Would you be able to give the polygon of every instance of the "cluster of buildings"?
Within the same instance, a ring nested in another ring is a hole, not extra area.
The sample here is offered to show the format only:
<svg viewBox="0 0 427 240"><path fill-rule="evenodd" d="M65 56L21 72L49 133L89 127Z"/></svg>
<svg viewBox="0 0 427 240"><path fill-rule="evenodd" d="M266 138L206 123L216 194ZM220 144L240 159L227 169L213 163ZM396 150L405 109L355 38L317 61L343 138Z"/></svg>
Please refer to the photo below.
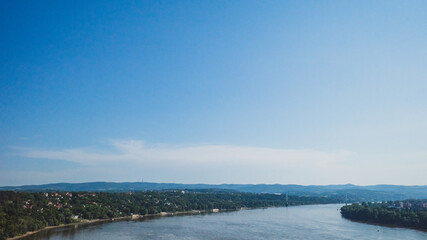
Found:
<svg viewBox="0 0 427 240"><path fill-rule="evenodd" d="M48 206L52 206L58 209L62 208L69 205L66 201L64 203L64 199L66 199L70 200L73 195L72 193L68 192L63 193L53 192L47 192L42 195L48 200L47 204ZM23 202L22 208L25 209L33 209L33 204L31 199L28 199ZM40 209L43 210L43 208Z"/></svg>
<svg viewBox="0 0 427 240"><path fill-rule="evenodd" d="M26 200L28 201L24 201L24 204L22 206L23 209L32 209L33 207L31 203L31 199Z"/></svg>
<svg viewBox="0 0 427 240"><path fill-rule="evenodd" d="M68 204L67 202L63 203L63 199L65 198L70 199L73 195L73 194L68 192L62 193L52 192L54 193L44 193L44 196L49 200L48 205L51 206L52 206L58 209L59 209L69 205Z"/></svg>
<svg viewBox="0 0 427 240"><path fill-rule="evenodd" d="M389 203L388 208L405 209L414 209L412 208L420 209L427 208L427 203L422 201L411 202L409 201L395 201L397 202Z"/></svg>

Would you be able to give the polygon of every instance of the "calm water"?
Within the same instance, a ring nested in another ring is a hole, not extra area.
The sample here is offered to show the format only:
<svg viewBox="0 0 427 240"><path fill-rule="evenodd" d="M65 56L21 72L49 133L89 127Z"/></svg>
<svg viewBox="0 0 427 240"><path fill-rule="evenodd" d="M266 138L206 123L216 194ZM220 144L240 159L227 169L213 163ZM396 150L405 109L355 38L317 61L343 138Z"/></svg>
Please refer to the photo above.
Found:
<svg viewBox="0 0 427 240"><path fill-rule="evenodd" d="M335 239L403 239L427 239L427 233L409 229L384 227L353 222L343 219L338 210L342 205L313 205L311 206L301 206L285 208L277 208L261 209L202 215L165 217L142 221L124 221L76 228L62 229L56 229L27 238L25 240L122 240L147 239L232 239Z"/></svg>

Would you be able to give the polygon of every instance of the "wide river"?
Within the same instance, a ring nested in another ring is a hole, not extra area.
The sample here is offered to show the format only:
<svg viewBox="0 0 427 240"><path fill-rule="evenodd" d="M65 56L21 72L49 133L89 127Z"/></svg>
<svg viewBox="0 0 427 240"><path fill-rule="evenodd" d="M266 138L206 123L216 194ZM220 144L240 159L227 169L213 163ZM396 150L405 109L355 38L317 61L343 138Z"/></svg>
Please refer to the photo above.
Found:
<svg viewBox="0 0 427 240"><path fill-rule="evenodd" d="M74 227L62 229L53 229L25 238L25 240L119 240L154 239L184 239L188 240L195 239L294 239L358 239L402 239L406 240L415 239L427 240L427 232L401 228L393 228L353 222L342 218L339 209L342 205L333 204L331 205L321 205L299 206L284 208L275 208L248 210L200 215L163 217L140 221L124 221L102 224L80 227Z"/></svg>

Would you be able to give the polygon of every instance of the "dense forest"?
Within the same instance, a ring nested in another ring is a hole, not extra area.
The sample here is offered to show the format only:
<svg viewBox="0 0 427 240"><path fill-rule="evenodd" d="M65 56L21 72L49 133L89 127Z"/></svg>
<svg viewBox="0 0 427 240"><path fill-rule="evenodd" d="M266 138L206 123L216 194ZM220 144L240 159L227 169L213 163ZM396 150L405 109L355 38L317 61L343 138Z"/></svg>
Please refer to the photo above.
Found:
<svg viewBox="0 0 427 240"><path fill-rule="evenodd" d="M204 210L208 211L213 209L226 210L237 210L243 208L250 208L292 205L336 203L339 199L320 197L289 196L287 202L285 195L273 194L263 194L205 190L171 190L169 191L157 191L118 193L95 192L42 192L36 193L5 191L0 192L0 240L5 239L49 226L53 226L94 219L109 219L137 214L139 215L156 214L163 212L177 212L193 210Z"/></svg>
<svg viewBox="0 0 427 240"><path fill-rule="evenodd" d="M367 222L367 223L382 224L404 227L414 228L427 230L427 200L405 200L403 201L394 201L379 203L363 203L361 204L355 203L351 205L343 206L341 209L341 213L343 217L353 220Z"/></svg>

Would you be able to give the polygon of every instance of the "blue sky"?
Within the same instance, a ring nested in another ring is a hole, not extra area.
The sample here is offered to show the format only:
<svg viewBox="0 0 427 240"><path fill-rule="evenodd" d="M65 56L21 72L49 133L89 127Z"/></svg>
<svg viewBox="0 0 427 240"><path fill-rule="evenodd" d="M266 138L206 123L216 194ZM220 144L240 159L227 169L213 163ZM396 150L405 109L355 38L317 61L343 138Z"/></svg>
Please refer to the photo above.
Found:
<svg viewBox="0 0 427 240"><path fill-rule="evenodd" d="M363 184L427 184L427 16L427 3L423 1L41 1L3 1L0 13L0 185L12 185L60 182L107 181L141 181L200 183Z"/></svg>

